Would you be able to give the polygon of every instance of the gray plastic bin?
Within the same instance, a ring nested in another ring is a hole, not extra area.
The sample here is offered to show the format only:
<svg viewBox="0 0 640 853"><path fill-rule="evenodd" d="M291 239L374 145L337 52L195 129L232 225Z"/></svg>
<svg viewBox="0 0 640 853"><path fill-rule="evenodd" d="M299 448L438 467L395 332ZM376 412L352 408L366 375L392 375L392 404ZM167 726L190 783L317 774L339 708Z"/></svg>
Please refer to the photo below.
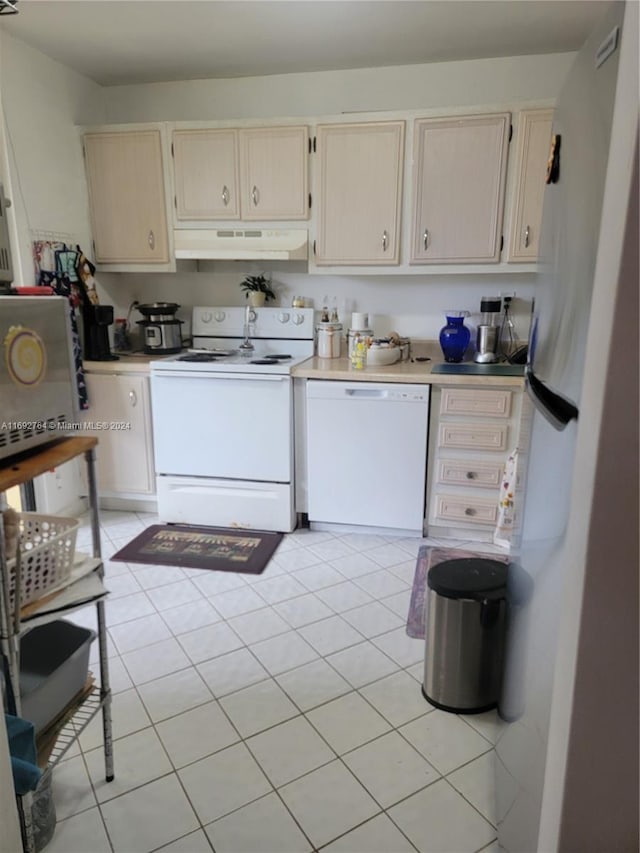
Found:
<svg viewBox="0 0 640 853"><path fill-rule="evenodd" d="M34 724L36 733L46 728L85 685L88 671L90 644L96 635L94 631L60 620L33 629L20 639L20 674L21 716Z"/></svg>
<svg viewBox="0 0 640 853"><path fill-rule="evenodd" d="M506 617L506 586L508 570L507 564L495 560L478 558L447 560L432 567L427 577L425 666L422 693L433 706L444 710L459 713L479 713L495 707L499 700L503 666Z"/></svg>

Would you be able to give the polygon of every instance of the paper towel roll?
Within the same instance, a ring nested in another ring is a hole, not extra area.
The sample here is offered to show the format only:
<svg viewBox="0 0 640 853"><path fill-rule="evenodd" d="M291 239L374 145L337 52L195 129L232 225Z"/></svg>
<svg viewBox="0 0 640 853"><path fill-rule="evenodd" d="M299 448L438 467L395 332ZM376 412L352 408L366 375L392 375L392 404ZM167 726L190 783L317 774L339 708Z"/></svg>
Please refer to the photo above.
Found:
<svg viewBox="0 0 640 853"><path fill-rule="evenodd" d="M354 330L359 330L368 329L368 314L360 312L352 312L352 319L351 328Z"/></svg>

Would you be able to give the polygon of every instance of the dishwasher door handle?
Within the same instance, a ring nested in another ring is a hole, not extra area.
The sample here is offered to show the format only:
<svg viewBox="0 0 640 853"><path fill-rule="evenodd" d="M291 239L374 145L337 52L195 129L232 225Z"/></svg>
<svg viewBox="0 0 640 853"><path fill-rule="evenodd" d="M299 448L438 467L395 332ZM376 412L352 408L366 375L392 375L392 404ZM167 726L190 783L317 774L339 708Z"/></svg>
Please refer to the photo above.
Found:
<svg viewBox="0 0 640 853"><path fill-rule="evenodd" d="M347 388L345 391L346 396L357 398L376 399L384 399L388 397L388 391L381 389L365 389Z"/></svg>

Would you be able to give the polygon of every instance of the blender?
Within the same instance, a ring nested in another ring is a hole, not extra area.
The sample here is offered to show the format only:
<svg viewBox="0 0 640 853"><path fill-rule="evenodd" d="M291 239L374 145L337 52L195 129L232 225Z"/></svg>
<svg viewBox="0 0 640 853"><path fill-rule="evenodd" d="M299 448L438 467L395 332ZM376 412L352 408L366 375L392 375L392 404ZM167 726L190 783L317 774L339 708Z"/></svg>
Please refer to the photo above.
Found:
<svg viewBox="0 0 640 853"><path fill-rule="evenodd" d="M498 353L500 333L499 321L502 304L500 297L482 297L480 307L482 315L482 323L477 327L476 350L473 360L478 363L492 363L498 360Z"/></svg>

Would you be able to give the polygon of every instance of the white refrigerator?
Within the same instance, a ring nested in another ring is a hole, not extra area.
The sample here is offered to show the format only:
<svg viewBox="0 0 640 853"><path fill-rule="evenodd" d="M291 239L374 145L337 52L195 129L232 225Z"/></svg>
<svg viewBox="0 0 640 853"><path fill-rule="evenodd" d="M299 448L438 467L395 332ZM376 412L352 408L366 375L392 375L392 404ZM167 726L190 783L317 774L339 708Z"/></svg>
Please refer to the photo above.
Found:
<svg viewBox="0 0 640 853"><path fill-rule="evenodd" d="M576 58L557 99L552 133L560 137L558 181L546 185L539 262L526 388L535 406L524 502L523 535L511 586L512 606L496 753L498 845L509 852L637 850L638 826L638 502L637 498L638 310L637 134L638 128L638 2L613 3Z"/></svg>

